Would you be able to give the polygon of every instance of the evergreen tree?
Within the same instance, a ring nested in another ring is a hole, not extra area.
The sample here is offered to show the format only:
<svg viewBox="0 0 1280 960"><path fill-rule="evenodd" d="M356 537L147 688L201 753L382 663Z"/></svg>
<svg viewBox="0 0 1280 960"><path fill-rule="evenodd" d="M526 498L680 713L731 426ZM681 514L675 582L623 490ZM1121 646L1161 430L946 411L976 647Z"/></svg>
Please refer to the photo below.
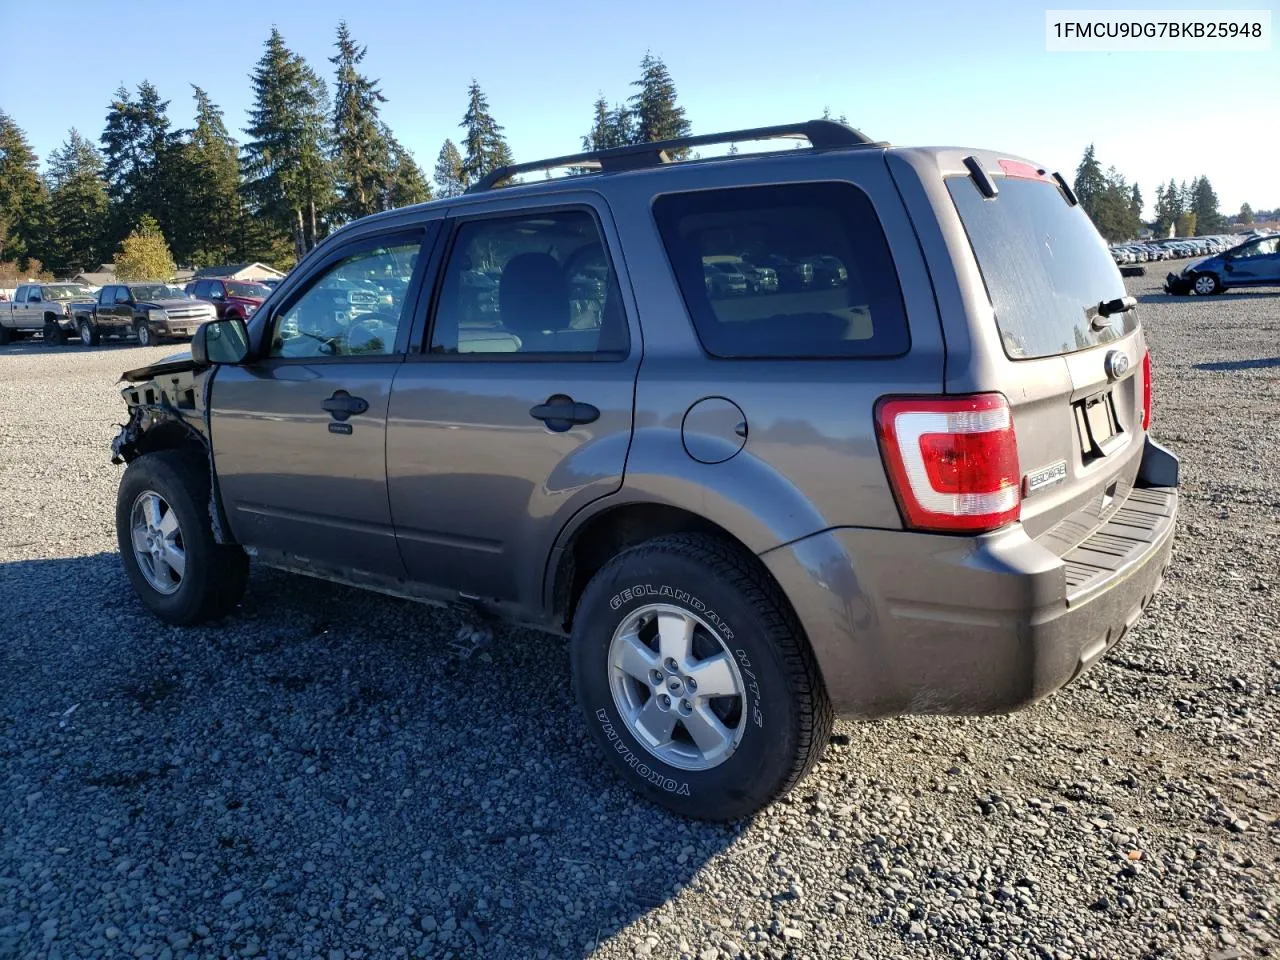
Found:
<svg viewBox="0 0 1280 960"><path fill-rule="evenodd" d="M465 192L466 187L463 160L455 144L450 139L446 139L439 153L434 170L434 178L440 197L445 198L455 197Z"/></svg>
<svg viewBox="0 0 1280 960"><path fill-rule="evenodd" d="M336 68L333 128L333 164L338 196L337 211L345 219L357 219L384 208L392 172L392 152L379 119L379 104L387 101L375 81L361 74L357 68L365 57L368 48L355 44L345 21L338 24L336 45L338 53L329 60Z"/></svg>
<svg viewBox="0 0 1280 960"><path fill-rule="evenodd" d="M587 152L603 149L612 144L609 143L612 133L609 105L602 93L594 104L594 114L592 126L590 132L582 138L582 149Z"/></svg>
<svg viewBox="0 0 1280 960"><path fill-rule="evenodd" d="M1157 231L1162 235L1168 234L1170 228L1174 226L1185 210L1179 189L1175 181L1171 179L1167 186L1157 188L1155 213L1156 211Z"/></svg>
<svg viewBox="0 0 1280 960"><path fill-rule="evenodd" d="M465 154L462 164L462 182L465 187L479 180L493 170L513 162L511 152L502 133L503 127L497 123L489 112L489 103L474 78L468 90L469 106L460 125L467 132L464 140Z"/></svg>
<svg viewBox="0 0 1280 960"><path fill-rule="evenodd" d="M0 260L16 261L21 269L26 269L32 258L43 254L46 232L48 198L45 183L39 176L37 159L22 130L4 111L0 109Z"/></svg>
<svg viewBox="0 0 1280 960"><path fill-rule="evenodd" d="M1246 202L1241 205L1238 219L1241 224L1251 224L1255 222L1255 216L1251 205Z"/></svg>
<svg viewBox="0 0 1280 960"><path fill-rule="evenodd" d="M630 100L635 118L635 125L632 142L641 143L679 138L691 134L691 123L686 119L684 108L678 105L675 85L666 66L661 59L647 52L641 63L641 77L631 85L639 88ZM677 158L682 159L688 154L687 150L676 151Z"/></svg>
<svg viewBox="0 0 1280 960"><path fill-rule="evenodd" d="M92 144L73 127L64 146L50 154L48 174L50 226L47 255L50 266L58 275L68 276L85 269L91 269L107 257L109 248L105 242L107 199L106 186L101 175L102 157Z"/></svg>
<svg viewBox="0 0 1280 960"><path fill-rule="evenodd" d="M1144 205L1144 200L1137 182L1132 185L1130 197L1130 207L1134 217L1141 218Z"/></svg>
<svg viewBox="0 0 1280 960"><path fill-rule="evenodd" d="M384 126L382 133L384 139L388 146L390 158L390 171L384 199L384 208L393 209L425 202L432 199L431 188L422 170L408 150L401 145Z"/></svg>
<svg viewBox="0 0 1280 960"><path fill-rule="evenodd" d="M616 104L609 115L609 135L608 142L614 146L620 146L632 143L635 139L635 116L625 104Z"/></svg>
<svg viewBox="0 0 1280 960"><path fill-rule="evenodd" d="M323 237L333 197L331 166L329 162L329 108L326 84L302 58L287 48L279 29L273 28L251 78L255 98L246 132L251 139L244 146L242 158L243 188L252 213L267 226L276 241L291 236L295 255L300 258Z"/></svg>
<svg viewBox="0 0 1280 960"><path fill-rule="evenodd" d="M171 229L176 196L180 191L182 175L178 136L171 130L167 110L170 103L161 99L156 87L145 80L138 86L136 99L123 85L118 89L108 111L105 129L101 139L104 162L103 168L110 204L112 231L117 237L145 214L158 220L162 229Z"/></svg>
<svg viewBox="0 0 1280 960"><path fill-rule="evenodd" d="M1095 215L1098 203L1108 187L1106 177L1096 156L1094 145L1089 144L1077 169L1073 189L1081 206L1088 215L1096 220Z"/></svg>
<svg viewBox="0 0 1280 960"><path fill-rule="evenodd" d="M164 237L156 220L145 214L134 229L122 242L115 259L117 277L123 281L144 280L166 281L174 275L176 268Z"/></svg>
<svg viewBox="0 0 1280 960"><path fill-rule="evenodd" d="M1197 230L1202 234L1212 234L1220 232L1226 223L1219 210L1218 197L1206 175L1193 181L1189 206L1190 211L1195 214Z"/></svg>
<svg viewBox="0 0 1280 960"><path fill-rule="evenodd" d="M203 266L235 262L244 255L244 213L239 180L239 151L225 124L221 109L214 104L202 88L193 86L196 109L196 126L186 133L180 148L182 177L173 217L173 253L181 263Z"/></svg>

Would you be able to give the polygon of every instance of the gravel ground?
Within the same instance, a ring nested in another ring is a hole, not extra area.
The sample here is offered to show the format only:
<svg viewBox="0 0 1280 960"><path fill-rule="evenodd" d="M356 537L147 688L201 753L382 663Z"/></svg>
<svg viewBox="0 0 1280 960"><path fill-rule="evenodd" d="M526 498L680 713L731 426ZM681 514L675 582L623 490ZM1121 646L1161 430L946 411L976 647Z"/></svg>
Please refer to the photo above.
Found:
<svg viewBox="0 0 1280 960"><path fill-rule="evenodd" d="M840 723L825 760L788 800L734 827L683 823L637 800L606 768L574 711L564 642L534 633L486 630L446 612L259 570L239 615L214 628L171 630L140 612L115 556L112 509L120 469L109 464L108 444L123 410L113 382L119 371L161 357L172 348L14 346L0 353L0 957L579 957L741 957L1244 958L1280 956L1280 648L1280 298L1272 291L1205 299L1163 297L1153 276L1128 281L1141 298L1156 368L1156 433L1183 456L1184 502L1174 565L1164 590L1128 641L1079 684L1014 717Z"/></svg>

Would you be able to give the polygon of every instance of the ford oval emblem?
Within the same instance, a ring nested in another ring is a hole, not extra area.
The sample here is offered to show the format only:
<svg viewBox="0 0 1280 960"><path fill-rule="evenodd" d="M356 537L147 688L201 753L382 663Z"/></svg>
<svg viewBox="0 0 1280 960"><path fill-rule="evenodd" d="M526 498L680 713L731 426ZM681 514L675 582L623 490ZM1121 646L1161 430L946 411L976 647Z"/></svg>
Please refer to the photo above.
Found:
<svg viewBox="0 0 1280 960"><path fill-rule="evenodd" d="M1106 374L1111 381L1117 380L1127 372L1130 366L1130 361L1126 353L1119 350L1112 350L1105 356L1104 367Z"/></svg>

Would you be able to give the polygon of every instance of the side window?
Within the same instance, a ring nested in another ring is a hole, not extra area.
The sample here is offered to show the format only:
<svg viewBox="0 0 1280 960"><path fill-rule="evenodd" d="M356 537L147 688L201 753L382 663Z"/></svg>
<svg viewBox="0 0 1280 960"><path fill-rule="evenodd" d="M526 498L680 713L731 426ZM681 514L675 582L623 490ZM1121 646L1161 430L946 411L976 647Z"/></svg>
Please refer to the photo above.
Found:
<svg viewBox="0 0 1280 960"><path fill-rule="evenodd" d="M206 281L207 287L207 295L212 299L225 299L223 285L220 281Z"/></svg>
<svg viewBox="0 0 1280 960"><path fill-rule="evenodd" d="M465 222L457 229L445 269L432 328L431 353L445 355L480 353L532 355L558 354L593 359L620 359L629 353L629 334L617 282L596 217L586 210L563 210Z"/></svg>
<svg viewBox="0 0 1280 960"><path fill-rule="evenodd" d="M38 286L33 286L28 288L28 302L42 302L42 289Z"/></svg>
<svg viewBox="0 0 1280 960"><path fill-rule="evenodd" d="M653 212L701 345L712 356L726 358L898 357L909 348L909 336L900 286L885 235L869 199L863 191L848 183L816 183L765 187L750 187L666 195L656 199Z"/></svg>
<svg viewBox="0 0 1280 960"><path fill-rule="evenodd" d="M120 304L128 304L130 300L130 293L128 287L124 286L117 286L115 289L115 303Z"/></svg>
<svg viewBox="0 0 1280 960"><path fill-rule="evenodd" d="M15 303L22 303L26 302L27 292L28 288L24 285L20 285L15 291L14 300Z"/></svg>
<svg viewBox="0 0 1280 960"><path fill-rule="evenodd" d="M100 305L109 304L114 301L114 287L110 286L104 286L98 291L97 302Z"/></svg>
<svg viewBox="0 0 1280 960"><path fill-rule="evenodd" d="M196 282L189 288L189 292L194 296L198 298L208 298L210 293L210 285L208 280L201 280Z"/></svg>
<svg viewBox="0 0 1280 960"><path fill-rule="evenodd" d="M370 356L391 354L421 244L415 241L398 245L366 249L345 258L327 268L287 310L274 319L269 356L288 358L314 358L330 356Z"/></svg>

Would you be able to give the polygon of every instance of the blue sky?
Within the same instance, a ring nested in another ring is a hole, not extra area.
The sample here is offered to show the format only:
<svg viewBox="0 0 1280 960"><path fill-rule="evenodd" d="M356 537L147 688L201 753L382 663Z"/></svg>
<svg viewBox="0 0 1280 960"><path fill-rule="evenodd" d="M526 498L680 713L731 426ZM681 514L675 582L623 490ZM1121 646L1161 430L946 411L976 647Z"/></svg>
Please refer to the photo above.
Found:
<svg viewBox="0 0 1280 960"><path fill-rule="evenodd" d="M363 3L222 0L214 7L161 0L123 0L106 8L78 0L59 0L54 17L43 5L1 0L8 52L0 58L0 105L23 127L43 160L73 125L96 141L113 90L149 78L167 99L175 126L191 122L190 83L206 88L238 136L251 98L248 77L272 24L328 79L335 23L344 16L369 53L364 65L388 97L383 116L429 173L444 137L458 138L468 81L477 77L519 160L577 150L598 91L615 100L628 96L646 48L665 58L696 133L783 122L819 115L824 104L876 138L903 144L958 144L1012 151L1069 173L1092 140L1102 161L1139 183L1150 208L1157 182L1208 174L1227 213L1247 200L1256 208L1280 208L1280 44L1267 53L1046 53L1044 6L999 0L978 6L931 0L876 4L814 0L803 4L738 0L731 4L647 0L643 5L555 0L527 3L449 4L386 0ZM1209 3L1117 4L1113 7L1210 7ZM15 55L14 40L25 36L38 42L28 54ZM1275 3L1239 0L1230 6L1273 10ZM1108 7L1097 0L1077 7Z"/></svg>

